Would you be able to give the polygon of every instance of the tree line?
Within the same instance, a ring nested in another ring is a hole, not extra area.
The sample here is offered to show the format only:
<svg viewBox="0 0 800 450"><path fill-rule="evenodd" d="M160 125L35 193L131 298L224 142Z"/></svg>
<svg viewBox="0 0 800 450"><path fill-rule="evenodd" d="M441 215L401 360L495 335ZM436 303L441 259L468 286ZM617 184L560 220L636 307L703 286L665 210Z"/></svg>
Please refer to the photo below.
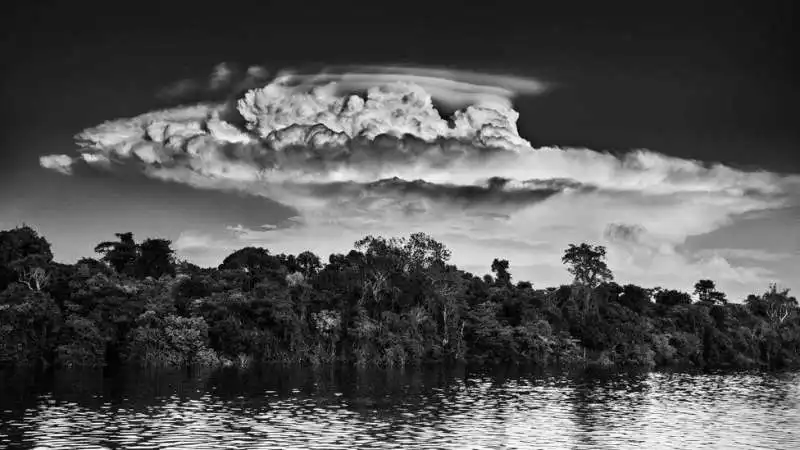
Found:
<svg viewBox="0 0 800 450"><path fill-rule="evenodd" d="M331 364L341 363L390 367L452 361L617 367L681 366L777 369L800 366L800 317L797 300L773 284L762 294L749 295L742 303L729 302L712 280L700 279L695 286L696 302L688 292L617 283L605 260L606 248L584 243L566 248L562 259L574 282L559 287L539 288L526 281L512 282L510 262L495 258L489 275L477 276L448 263L452 253L445 245L421 232L405 238L364 237L346 254L331 254L325 262L310 250L297 254L272 254L267 248L247 247L231 253L217 268L203 268L176 258L169 239L146 239L137 243L132 233L118 233L115 240L99 243L95 248L98 258L84 258L71 265L54 262L49 242L29 226L0 231L0 366L99 367L133 364L148 366L244 366L263 363Z"/></svg>

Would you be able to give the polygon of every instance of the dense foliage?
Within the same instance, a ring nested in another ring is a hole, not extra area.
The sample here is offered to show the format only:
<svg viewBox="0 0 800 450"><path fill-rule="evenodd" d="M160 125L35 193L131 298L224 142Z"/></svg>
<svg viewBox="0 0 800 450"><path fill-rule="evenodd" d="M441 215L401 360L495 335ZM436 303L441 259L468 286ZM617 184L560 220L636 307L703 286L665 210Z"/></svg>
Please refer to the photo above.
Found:
<svg viewBox="0 0 800 450"><path fill-rule="evenodd" d="M699 280L695 287L697 302L686 292L615 284L602 246L570 245L562 258L575 283L557 288L537 289L528 282L513 283L509 261L495 258L490 268L493 274L478 277L449 265L450 250L421 232L402 240L369 236L357 242L349 254L332 254L324 264L316 254L274 255L264 248L247 247L230 254L218 268L205 269L174 258L169 240L149 239L137 244L132 233L118 233L116 241L104 242L95 247L102 259L83 259L72 265L54 263L48 242L28 226L0 232L0 365L102 366L129 363L160 366L237 365L265 362L317 364L343 362L364 365L398 366L447 361L530 363L540 365L573 364L652 367L667 365L714 367L781 368L800 365L800 317L797 300L773 285L763 295L751 295L741 303L729 303L710 280Z"/></svg>

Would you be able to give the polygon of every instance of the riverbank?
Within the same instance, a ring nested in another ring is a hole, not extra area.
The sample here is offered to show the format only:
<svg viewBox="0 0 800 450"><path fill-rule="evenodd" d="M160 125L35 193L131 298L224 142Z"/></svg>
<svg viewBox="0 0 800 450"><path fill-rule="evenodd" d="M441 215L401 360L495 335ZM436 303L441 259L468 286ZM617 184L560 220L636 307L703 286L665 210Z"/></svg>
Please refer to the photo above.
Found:
<svg viewBox="0 0 800 450"><path fill-rule="evenodd" d="M528 282L512 283L509 262L497 259L492 266L493 275L479 277L448 264L449 253L443 245L420 233L405 241L370 237L358 242L350 254L331 254L326 265L310 251L297 255L272 255L265 249L248 247L230 254L218 268L205 269L171 259L170 241L150 239L137 246L128 234L120 234L120 243L102 243L106 256L103 261L84 259L73 265L53 263L47 242L29 229L19 229L7 246L31 240L10 254L36 252L0 266L0 275L14 274L0 290L0 366L112 367L124 364L146 367L241 367L274 362L312 366L347 364L360 367L401 367L458 362L486 364L515 363L540 366L563 365L654 368L674 366L781 369L800 366L800 318L796 299L774 287L741 303L729 302L710 280L700 280L695 287L699 301L694 302L687 292L617 284L603 261L604 248L584 245L567 248L564 260L575 275L574 284L538 290Z"/></svg>
<svg viewBox="0 0 800 450"><path fill-rule="evenodd" d="M174 304L189 277L143 282L126 297L91 297L82 299L86 316L79 315L73 306L65 318L62 308L44 294L30 295L30 291L15 291L26 295L24 302L3 304L0 313L6 322L25 324L25 328L4 327L5 338L0 346L4 366L107 367L126 365L163 368L193 366L246 368L267 363L314 366L341 364L363 367L400 367L459 362L490 365L511 363L541 367L560 366L648 369L670 367L772 369L798 367L798 327L794 321L776 326L753 314L741 305L674 305L652 304L640 315L616 301L597 302L595 311L576 311L571 287L550 291L511 288L493 291L498 296L460 311L460 327L450 331L450 339L427 310L417 307L403 313L385 312L375 319L356 304L347 320L340 311L296 311L304 304L245 295L238 291L213 294L212 299L194 300L183 316L175 313ZM97 275L88 280L95 292L111 293L124 288L123 280ZM152 296L153 289L168 292L169 296ZM288 291L303 298L303 287ZM509 316L509 310L519 311L517 317Z"/></svg>

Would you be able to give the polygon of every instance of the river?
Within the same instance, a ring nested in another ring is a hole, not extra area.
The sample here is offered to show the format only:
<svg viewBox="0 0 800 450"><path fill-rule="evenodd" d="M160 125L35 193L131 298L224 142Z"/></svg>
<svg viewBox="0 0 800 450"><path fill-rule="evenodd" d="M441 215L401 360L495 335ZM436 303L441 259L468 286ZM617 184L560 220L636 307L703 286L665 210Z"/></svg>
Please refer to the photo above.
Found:
<svg viewBox="0 0 800 450"><path fill-rule="evenodd" d="M382 448L451 449L527 448L536 449L800 449L800 373L711 373L665 372L600 374L529 371L511 367L475 370L462 367L395 370L269 368L243 371L228 369L206 372L125 370L113 374L98 372L61 372L45 376L20 373L0 377L0 448L79 449L321 449Z"/></svg>

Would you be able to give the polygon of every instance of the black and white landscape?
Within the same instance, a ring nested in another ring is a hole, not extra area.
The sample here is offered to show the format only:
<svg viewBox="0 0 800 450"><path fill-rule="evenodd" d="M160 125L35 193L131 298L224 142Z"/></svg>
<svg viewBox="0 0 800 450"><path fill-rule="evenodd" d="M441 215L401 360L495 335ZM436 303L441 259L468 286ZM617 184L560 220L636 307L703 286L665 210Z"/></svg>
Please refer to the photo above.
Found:
<svg viewBox="0 0 800 450"><path fill-rule="evenodd" d="M296 3L128 5L127 9L56 2L11 6L2 24L4 122L0 151L0 446L60 448L793 448L800 439L800 310L793 292L800 277L800 139L794 110L798 99L790 1L655 6L627 2L603 4L442 4Z"/></svg>

